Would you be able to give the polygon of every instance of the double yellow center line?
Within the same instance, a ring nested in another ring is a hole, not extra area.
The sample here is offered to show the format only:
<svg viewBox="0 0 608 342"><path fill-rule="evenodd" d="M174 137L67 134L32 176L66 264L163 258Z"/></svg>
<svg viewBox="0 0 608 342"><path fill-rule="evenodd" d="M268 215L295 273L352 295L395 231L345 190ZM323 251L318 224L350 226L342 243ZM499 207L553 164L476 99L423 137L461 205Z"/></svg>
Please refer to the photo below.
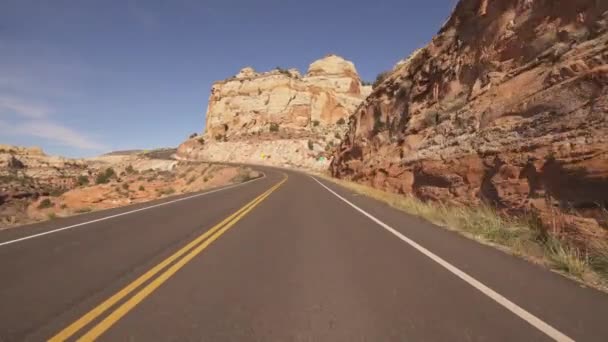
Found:
<svg viewBox="0 0 608 342"><path fill-rule="evenodd" d="M77 341L91 341L96 339L113 325L191 260L199 254L278 188L287 180L286 174L284 179L218 224L201 235L125 287L52 337L49 341L53 342L64 341L71 337L142 285L166 268L168 268L131 297L119 306L100 322L81 336Z"/></svg>

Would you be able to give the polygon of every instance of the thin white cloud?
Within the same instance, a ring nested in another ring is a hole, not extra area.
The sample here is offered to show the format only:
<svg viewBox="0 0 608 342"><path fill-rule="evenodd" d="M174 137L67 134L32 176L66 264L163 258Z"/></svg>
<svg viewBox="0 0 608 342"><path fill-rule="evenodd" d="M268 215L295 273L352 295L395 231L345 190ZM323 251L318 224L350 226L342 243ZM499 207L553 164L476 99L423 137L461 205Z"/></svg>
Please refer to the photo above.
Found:
<svg viewBox="0 0 608 342"><path fill-rule="evenodd" d="M68 127L55 117L55 113L61 110L61 107L55 107L49 104L66 102L81 94L80 82L96 74L97 70L91 68L70 56L69 52L46 43L4 39L0 38L0 51L7 52L0 59L0 139L10 136L21 137L20 141L34 140L41 145L59 145L82 150L103 151L109 148L82 130Z"/></svg>
<svg viewBox="0 0 608 342"><path fill-rule="evenodd" d="M38 119L44 118L48 116L52 112L48 107L41 105L27 102L15 97L5 96L0 95L0 114L13 113L27 118Z"/></svg>
<svg viewBox="0 0 608 342"><path fill-rule="evenodd" d="M41 138L50 142L65 146L87 150L96 150L100 151L109 149L107 146L92 139L72 129L45 119L33 119L14 123L10 123L0 121L0 129L7 132L7 134L21 136L27 136Z"/></svg>

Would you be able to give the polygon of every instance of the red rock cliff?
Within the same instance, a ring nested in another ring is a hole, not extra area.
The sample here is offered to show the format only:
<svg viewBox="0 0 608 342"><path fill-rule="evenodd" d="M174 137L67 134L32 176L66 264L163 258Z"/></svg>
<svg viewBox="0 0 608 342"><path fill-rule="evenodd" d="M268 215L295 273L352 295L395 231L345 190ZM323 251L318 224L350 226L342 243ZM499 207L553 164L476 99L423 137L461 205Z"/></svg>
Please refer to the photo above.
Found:
<svg viewBox="0 0 608 342"><path fill-rule="evenodd" d="M431 43L397 65L350 118L348 134L336 152L330 168L334 176L352 180L390 191L414 195L422 199L470 204L489 203L509 212L534 212L560 233L576 235L580 239L601 236L606 239L608 191L608 1L582 0L462 0ZM556 226L556 215L563 224Z"/></svg>

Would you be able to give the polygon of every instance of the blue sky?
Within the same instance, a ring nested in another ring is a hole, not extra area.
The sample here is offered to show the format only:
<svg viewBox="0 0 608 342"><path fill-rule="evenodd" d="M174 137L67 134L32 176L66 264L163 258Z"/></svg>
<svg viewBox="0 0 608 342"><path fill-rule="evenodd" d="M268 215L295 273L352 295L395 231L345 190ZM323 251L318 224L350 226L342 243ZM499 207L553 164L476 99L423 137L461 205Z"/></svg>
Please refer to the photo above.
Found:
<svg viewBox="0 0 608 342"><path fill-rule="evenodd" d="M319 0L211 1L178 0L170 1L146 1L142 0L106 1L81 0L62 1L1 0L0 5L0 143L42 146L47 153L71 156L91 156L112 150L176 146L191 133L202 131L209 92L212 83L235 74L241 67L249 65L260 71L277 67L296 67L304 73L311 62L329 53L338 54L354 62L363 79L370 80L416 49L425 45L438 30L455 5L456 0L346 1Z"/></svg>

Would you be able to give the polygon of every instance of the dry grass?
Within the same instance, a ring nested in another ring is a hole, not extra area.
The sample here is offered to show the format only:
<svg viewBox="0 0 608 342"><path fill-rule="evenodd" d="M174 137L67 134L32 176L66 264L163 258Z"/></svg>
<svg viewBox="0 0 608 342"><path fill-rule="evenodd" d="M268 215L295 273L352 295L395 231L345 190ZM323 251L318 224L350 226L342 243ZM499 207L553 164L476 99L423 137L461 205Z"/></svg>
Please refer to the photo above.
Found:
<svg viewBox="0 0 608 342"><path fill-rule="evenodd" d="M384 192L370 187L321 175L325 179L345 187L358 193L386 203L409 214L420 217L445 228L456 231L468 237L497 247L513 254L543 265L586 284L605 291L608 287L608 242L596 242L591 251L582 251L566 241L555 237L547 236L535 220L527 218L515 217L506 217L498 213L492 208L488 206L475 207L453 206L437 203L431 203L423 202L413 197Z"/></svg>

